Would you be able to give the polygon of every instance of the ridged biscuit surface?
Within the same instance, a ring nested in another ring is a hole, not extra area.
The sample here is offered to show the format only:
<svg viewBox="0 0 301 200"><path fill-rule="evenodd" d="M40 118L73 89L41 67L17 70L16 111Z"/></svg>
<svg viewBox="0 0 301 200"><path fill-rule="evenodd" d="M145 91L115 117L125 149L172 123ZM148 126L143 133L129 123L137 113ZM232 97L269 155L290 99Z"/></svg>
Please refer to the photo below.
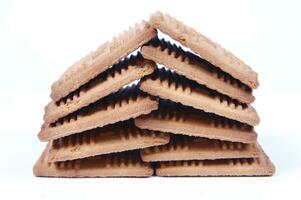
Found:
<svg viewBox="0 0 301 200"><path fill-rule="evenodd" d="M65 71L59 79L52 86L51 98L55 101L57 101L66 96L97 76L104 71L135 50L155 36L156 32L147 22L143 21L114 38L109 42L102 44L96 51L92 52L74 64Z"/></svg>
<svg viewBox="0 0 301 200"><path fill-rule="evenodd" d="M77 160L57 162L48 162L47 156L47 147L35 165L33 171L35 176L44 177L68 177L72 178L81 177L148 177L153 175L153 169L150 164L142 162L138 152L134 151L104 155L81 159Z"/></svg>
<svg viewBox="0 0 301 200"><path fill-rule="evenodd" d="M256 143L252 144L247 144L230 142L200 138L185 136L176 135L172 135L171 140L168 144L159 146L151 147L144 149L140 150L142 160L147 162L166 161L189 160L212 160L217 159L240 158L254 158L260 156L260 150Z"/></svg>
<svg viewBox="0 0 301 200"><path fill-rule="evenodd" d="M158 107L158 103L155 99L140 91L136 85L132 85L122 89L117 92L110 95L93 104L67 116L61 119L56 122L49 125L45 124L43 125L39 134L40 141L46 141L56 139L95 128L102 127L106 125L115 123L120 121L124 121L128 119L137 117L141 115L150 113L152 110L156 110Z"/></svg>
<svg viewBox="0 0 301 200"><path fill-rule="evenodd" d="M164 67L160 69L156 69L154 73L150 76L144 77L140 85L140 89L154 96L158 96L163 99L168 99L189 106L202 110L206 112L212 113L245 123L254 126L258 124L260 120L258 115L254 108L250 105L241 103L229 97L216 92L198 84L197 83L175 73L165 69Z"/></svg>
<svg viewBox="0 0 301 200"><path fill-rule="evenodd" d="M252 70L251 68L238 58L232 53L226 50L218 44L212 41L208 38L202 34L198 32L192 28L185 25L180 21L172 17L167 14L162 14L161 12L157 12L150 17L150 23L154 28L158 29L183 45L189 48L203 58L222 70L230 74L237 79L254 89L259 86L258 77L257 73Z"/></svg>
<svg viewBox="0 0 301 200"><path fill-rule="evenodd" d="M165 66L173 70L177 73L197 82L202 85L204 85L211 89L215 90L221 93L238 100L244 103L252 103L255 99L252 93L252 89L248 86L242 83L237 79L219 69L208 62L193 54L187 51L185 51L180 47L172 44L168 42L163 39L154 38L141 48L141 52L145 58L152 60Z"/></svg>
<svg viewBox="0 0 301 200"><path fill-rule="evenodd" d="M275 172L275 168L273 164L267 156L262 152L259 158L254 158L230 159L206 160L202 160L180 161L174 161L158 162L155 170L157 176L272 176Z"/></svg>
<svg viewBox="0 0 301 200"><path fill-rule="evenodd" d="M101 128L95 129L81 133L72 135L65 137L52 141L51 146L49 150L49 161L61 161L78 159L93 156L126 151L150 147L160 145L167 144L169 141L169 134L155 131L143 130L135 127L133 120L129 120L127 121L118 123Z"/></svg>
<svg viewBox="0 0 301 200"><path fill-rule="evenodd" d="M52 123L59 119L84 107L114 92L115 92L124 86L149 74L153 72L156 66L154 62L148 60L144 60L141 54L139 52L136 56L132 56L121 61L99 75L95 78L68 95L67 97L63 98L58 101L51 101L45 109L44 119L45 123Z"/></svg>
<svg viewBox="0 0 301 200"><path fill-rule="evenodd" d="M198 137L202 137L212 139L216 139L235 142L250 143L255 143L257 138L257 134L252 126L240 123L236 121L198 110L167 100L160 100L159 105L159 109L154 111L150 115L141 116L135 119L135 125L143 129L146 129L185 135Z"/></svg>

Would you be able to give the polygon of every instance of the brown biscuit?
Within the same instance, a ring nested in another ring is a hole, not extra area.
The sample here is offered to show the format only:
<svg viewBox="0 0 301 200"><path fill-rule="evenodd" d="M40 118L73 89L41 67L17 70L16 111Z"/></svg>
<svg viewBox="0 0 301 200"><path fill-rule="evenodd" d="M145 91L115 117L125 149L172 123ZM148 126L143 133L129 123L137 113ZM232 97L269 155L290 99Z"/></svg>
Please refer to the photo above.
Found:
<svg viewBox="0 0 301 200"><path fill-rule="evenodd" d="M35 176L46 177L111 177L148 177L153 175L153 169L149 163L142 162L138 152L136 151L125 152L91 157L77 160L57 162L52 163L48 161L47 156L47 148L45 150L35 165L33 171Z"/></svg>
<svg viewBox="0 0 301 200"><path fill-rule="evenodd" d="M193 54L187 51L184 51L180 46L173 45L169 42L165 41L164 39L160 40L156 37L154 38L148 43L141 48L141 52L145 58L152 60L157 63L162 64L171 69L176 71L179 74L184 76L189 79L193 80L202 85L204 85L211 89L215 90L221 93L238 100L244 103L252 103L255 99L252 93L252 89L248 86L242 83L237 79L234 78L208 62Z"/></svg>
<svg viewBox="0 0 301 200"><path fill-rule="evenodd" d="M251 68L238 58L232 53L226 50L218 44L212 41L208 38L192 28L185 25L180 21L172 17L167 14L162 14L161 12L157 12L151 16L150 20L150 24L155 28L170 36L173 39L179 42L201 56L203 58L222 70L230 74L235 78L239 79L239 80L254 89L259 86L258 77L257 73L252 70Z"/></svg>
<svg viewBox="0 0 301 200"><path fill-rule="evenodd" d="M200 138L186 136L176 135L172 135L170 143L164 145L146 148L139 151L141 155L143 161L147 162L166 161L189 160L207 160L218 159L241 158L251 158L258 157L261 153L256 143L252 144L247 144L230 142Z"/></svg>
<svg viewBox="0 0 301 200"><path fill-rule="evenodd" d="M235 142L248 143L255 143L257 138L257 133L255 132L253 127L242 123L212 114L208 113L175 103L168 100L160 100L159 106L159 110L153 111L150 115L141 116L135 119L135 123L139 128L173 133L174 134L179 134L191 136L202 137L212 139L216 139Z"/></svg>
<svg viewBox="0 0 301 200"><path fill-rule="evenodd" d="M141 115L150 113L152 110L156 110L158 108L158 104L157 100L140 91L136 85L132 86L129 86L120 90L117 92L110 95L91 105L80 110L65 117L60 119L56 122L48 125L46 124L43 125L39 134L39 140L44 141L52 140L67 136L75 133L79 133L84 131L114 123L137 117Z"/></svg>
<svg viewBox="0 0 301 200"><path fill-rule="evenodd" d="M176 102L179 102L184 105L191 106L197 109L203 110L206 112L212 113L245 123L253 126L259 124L259 117L256 112L254 108L250 105L241 103L236 100L234 100L229 97L216 92L198 84L197 83L175 73L165 69L164 67L160 69L156 69L154 73L150 76L143 78L143 81L141 81L140 89L152 95L157 96L163 99L169 99Z"/></svg>
<svg viewBox="0 0 301 200"><path fill-rule="evenodd" d="M143 59L142 55L138 52L137 56L132 56L114 65L109 69L99 75L88 83L73 92L66 97L56 102L52 101L49 103L45 109L44 121L48 124L56 121L56 120L65 116L100 99L118 90L124 86L132 82L141 78L146 75L151 74L154 70L156 66L154 62Z"/></svg>
<svg viewBox="0 0 301 200"><path fill-rule="evenodd" d="M200 160L180 161L176 161L158 162L155 170L157 176L272 176L275 172L275 168L273 164L264 152L262 152L259 158L254 158L229 159L207 160Z"/></svg>
<svg viewBox="0 0 301 200"><path fill-rule="evenodd" d="M147 22L143 21L143 22L132 27L118 36L113 38L112 41L105 43L99 47L96 51L92 52L74 64L68 69L64 72L62 76L52 85L52 90L51 97L55 102L66 96L80 87L103 72L111 66L135 50L155 36L156 32Z"/></svg>
<svg viewBox="0 0 301 200"><path fill-rule="evenodd" d="M121 122L103 127L57 139L52 142L48 157L51 162L71 160L77 159L104 154L113 153L137 149L166 144L169 142L169 134L160 132L154 131L143 130L135 127L133 120L129 120L125 122Z"/></svg>

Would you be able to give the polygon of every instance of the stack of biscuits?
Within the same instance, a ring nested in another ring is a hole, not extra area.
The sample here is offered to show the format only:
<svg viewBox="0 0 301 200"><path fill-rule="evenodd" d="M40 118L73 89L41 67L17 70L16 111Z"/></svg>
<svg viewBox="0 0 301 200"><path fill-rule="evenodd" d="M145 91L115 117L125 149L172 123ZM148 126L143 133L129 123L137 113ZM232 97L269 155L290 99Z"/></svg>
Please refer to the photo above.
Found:
<svg viewBox="0 0 301 200"><path fill-rule="evenodd" d="M257 134L253 129L260 121L257 112L250 104L256 100L251 91L259 86L257 74L247 65L232 54L197 31L168 15L157 12L151 16L149 21L143 21L104 44L71 66L52 86L51 101L45 108L44 123L38 136L40 140L48 144L34 167L35 176L58 177L138 177L161 176L269 176L274 174L276 169L257 141ZM162 39L167 34L170 41ZM158 32L164 36L159 39Z"/></svg>

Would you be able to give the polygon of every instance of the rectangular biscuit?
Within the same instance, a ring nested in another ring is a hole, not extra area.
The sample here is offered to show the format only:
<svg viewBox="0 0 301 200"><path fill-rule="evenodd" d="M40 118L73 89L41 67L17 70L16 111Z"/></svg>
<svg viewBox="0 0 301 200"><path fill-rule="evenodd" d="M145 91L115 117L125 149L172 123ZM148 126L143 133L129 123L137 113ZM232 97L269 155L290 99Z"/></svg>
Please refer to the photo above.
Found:
<svg viewBox="0 0 301 200"><path fill-rule="evenodd" d="M79 133L84 131L114 123L132 118L145 114L147 114L154 110L158 108L158 103L156 99L147 95L144 92L140 91L136 85L132 85L122 89L117 92L110 95L91 105L80 110L65 117L60 119L54 123L50 124L44 124L38 136L41 141L45 141L52 140L67 136L75 133Z"/></svg>
<svg viewBox="0 0 301 200"><path fill-rule="evenodd" d="M218 44L212 41L208 38L192 28L185 25L180 21L172 17L167 14L162 14L161 12L157 12L150 17L150 23L154 28L158 29L183 45L189 48L197 54L217 67L233 76L234 78L238 79L243 83L254 89L256 89L259 85L258 78L258 74L255 72L246 64L238 58L232 53L226 50Z"/></svg>
<svg viewBox="0 0 301 200"><path fill-rule="evenodd" d="M219 176L272 176L275 172L275 168L273 164L267 156L262 152L259 158L254 158L227 159L209 160L201 160L179 161L175 161L159 162L156 167L155 172L157 176Z"/></svg>
<svg viewBox="0 0 301 200"><path fill-rule="evenodd" d="M132 56L114 65L110 68L96 77L92 80L70 94L66 97L63 98L58 101L52 101L46 106L45 110L44 119L45 123L53 123L58 119L64 117L73 112L90 104L95 102L100 99L118 90L124 86L147 75L152 73L156 67L156 65L153 61L144 60L141 54L139 52L136 56Z"/></svg>
<svg viewBox="0 0 301 200"><path fill-rule="evenodd" d="M140 83L140 89L154 96L158 96L163 99L168 99L176 102L180 102L181 104L193 107L197 109L203 110L206 112L212 113L245 123L255 127L259 122L259 117L256 112L254 108L250 105L239 102L238 101L209 89L173 72L164 68L156 69L154 73L150 76L144 77Z"/></svg>
<svg viewBox="0 0 301 200"><path fill-rule="evenodd" d="M42 177L103 177L148 177L153 175L153 170L152 166L148 163L142 162L138 151L134 151L118 153L96 156L77 160L57 162L48 162L47 156L47 147L35 165L33 171L35 176Z"/></svg>
<svg viewBox="0 0 301 200"><path fill-rule="evenodd" d="M167 67L175 71L179 74L184 76L189 79L193 80L202 85L204 85L211 89L215 90L232 98L244 103L252 103L255 99L252 93L252 89L248 86L242 83L237 79L219 69L208 62L197 56L187 51L185 51L180 47L172 44L168 42L163 39L159 40L157 37L152 39L145 45L141 48L141 52L144 58L152 60L157 63L162 64Z"/></svg>
<svg viewBox="0 0 301 200"><path fill-rule="evenodd" d="M143 161L148 162L166 161L189 160L211 160L218 159L241 158L251 158L258 157L261 152L256 143L252 144L246 144L233 142L229 142L218 140L213 140L204 138L200 138L187 136L175 135L171 135L171 139L169 143L164 145L146 148L139 151L141 155Z"/></svg>
<svg viewBox="0 0 301 200"><path fill-rule="evenodd" d="M257 139L257 134L252 126L245 124L209 113L208 113L175 103L168 100L160 100L159 105L159 109L154 111L147 115L139 117L135 119L135 125L139 127L139 128L172 133L175 134L179 134L191 136L202 137L212 139L216 139L235 142L248 143L255 143Z"/></svg>
<svg viewBox="0 0 301 200"><path fill-rule="evenodd" d="M141 23L137 24L133 27L131 27L126 31L116 37L113 38L112 41L102 44L96 51L92 52L74 64L65 71L59 79L52 86L51 98L55 101L57 101L66 96L100 74L123 58L125 58L128 54L132 52L148 41L156 35L156 31L150 26L148 22L142 21Z"/></svg>
<svg viewBox="0 0 301 200"><path fill-rule="evenodd" d="M51 147L49 150L49 154L48 158L50 162L64 161L84 158L99 155L120 152L131 150L139 149L154 146L166 144L169 142L169 134L155 131L144 130L137 128L134 124L133 120L129 120L124 122L121 122L103 127L57 139L51 142Z"/></svg>

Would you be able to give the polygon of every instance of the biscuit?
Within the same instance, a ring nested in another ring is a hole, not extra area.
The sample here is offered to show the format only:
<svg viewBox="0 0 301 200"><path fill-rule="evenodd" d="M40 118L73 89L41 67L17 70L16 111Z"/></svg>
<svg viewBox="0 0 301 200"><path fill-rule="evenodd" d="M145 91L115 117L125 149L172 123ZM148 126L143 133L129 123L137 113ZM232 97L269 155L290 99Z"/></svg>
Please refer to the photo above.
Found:
<svg viewBox="0 0 301 200"><path fill-rule="evenodd" d="M155 131L143 130L135 127L133 120L129 120L124 122L121 122L103 127L57 139L51 142L51 146L48 158L50 162L64 161L78 159L93 156L112 153L121 152L131 150L139 149L154 146L166 144L169 142L169 134Z"/></svg>
<svg viewBox="0 0 301 200"><path fill-rule="evenodd" d="M144 60L141 54L139 52L136 56L132 56L114 65L110 68L89 82L73 92L66 97L61 99L56 102L52 101L46 106L45 110L44 119L45 123L53 123L58 119L63 117L77 110L97 101L98 100L118 90L124 86L147 75L152 73L156 67L156 65L153 61Z"/></svg>
<svg viewBox="0 0 301 200"><path fill-rule="evenodd" d="M34 175L40 177L101 177L148 177L153 175L153 170L152 166L148 163L142 162L138 151L134 151L103 155L97 156L76 160L57 162L48 162L47 156L47 148L41 156L35 165L33 171Z"/></svg>
<svg viewBox="0 0 301 200"><path fill-rule="evenodd" d="M157 176L211 176L272 176L275 172L275 168L273 164L267 156L262 152L258 158L245 158L229 159L207 160L201 160L179 161L175 161L159 162L156 167L155 172Z"/></svg>
<svg viewBox="0 0 301 200"><path fill-rule="evenodd" d="M175 73L165 69L164 67L160 69L156 69L154 73L150 76L144 77L140 83L140 89L154 96L158 96L163 99L168 99L189 106L202 110L206 112L212 113L245 123L254 126L258 124L260 120L258 115L254 108L250 105L241 103L229 97L216 92L198 84L197 83Z"/></svg>
<svg viewBox="0 0 301 200"><path fill-rule="evenodd" d="M218 44L212 41L208 38L192 28L185 25L180 21L172 17L167 14L162 14L161 12L157 12L150 17L150 23L154 28L158 29L183 45L189 48L204 59L208 61L217 67L233 76L234 78L238 79L243 83L254 89L256 89L259 85L258 78L258 74L255 72L246 64L238 58L232 53L226 50Z"/></svg>
<svg viewBox="0 0 301 200"><path fill-rule="evenodd" d="M242 83L228 74L199 57L187 51L185 51L179 46L173 45L163 39L160 40L156 37L149 42L141 48L141 52L144 58L152 60L157 63L162 64L167 67L175 71L179 74L184 76L189 79L193 80L200 84L217 91L241 102L246 103L252 103L255 99L252 93L252 89L248 86Z"/></svg>
<svg viewBox="0 0 301 200"><path fill-rule="evenodd" d="M193 137L177 135L172 135L171 140L168 144L159 146L151 147L140 150L140 153L143 161L148 162L166 161L189 160L209 160L218 159L241 158L252 158L260 156L260 149L258 148L256 143L252 144L248 144L229 142L224 141Z"/></svg>
<svg viewBox="0 0 301 200"><path fill-rule="evenodd" d="M191 136L202 137L212 139L216 139L235 142L248 143L255 143L257 138L257 133L255 132L253 127L242 123L212 114L208 113L175 103L168 100L160 100L159 105L159 109L155 111L148 115L142 116L135 119L135 125L140 128L165 132L169 132L175 134L179 134Z"/></svg>
<svg viewBox="0 0 301 200"><path fill-rule="evenodd" d="M156 110L158 107L158 103L156 99L139 90L137 86L133 85L122 89L117 92L110 95L93 104L67 116L61 119L54 123L48 125L46 124L43 125L40 132L38 136L41 141L45 141L52 140L67 136L73 134L78 133L98 127L102 127L106 125L115 123L120 121L124 121L128 119L137 117L141 115L150 113L152 110Z"/></svg>
<svg viewBox="0 0 301 200"><path fill-rule="evenodd" d="M59 79L52 86L51 98L55 101L57 101L66 96L80 87L103 72L123 58L135 50L155 36L157 32L150 26L148 22L143 21L114 38L109 42L102 44L96 51L92 52L74 64L65 71Z"/></svg>

